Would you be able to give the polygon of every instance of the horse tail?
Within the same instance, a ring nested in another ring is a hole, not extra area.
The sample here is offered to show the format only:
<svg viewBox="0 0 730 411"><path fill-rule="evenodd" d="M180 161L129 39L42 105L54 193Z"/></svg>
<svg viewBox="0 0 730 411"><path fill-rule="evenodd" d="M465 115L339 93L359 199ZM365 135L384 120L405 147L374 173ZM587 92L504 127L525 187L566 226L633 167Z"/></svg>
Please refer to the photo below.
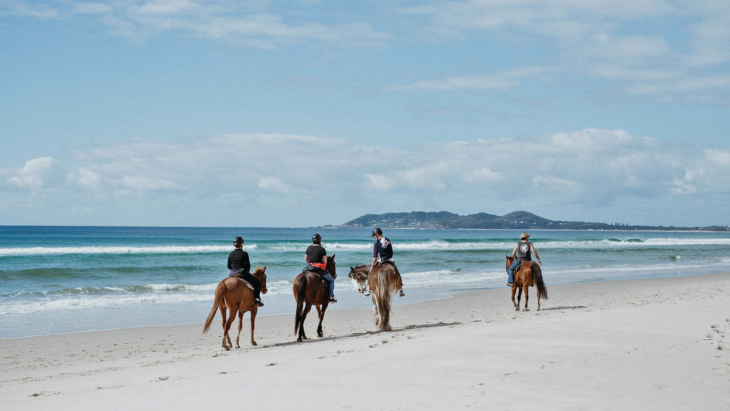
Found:
<svg viewBox="0 0 730 411"><path fill-rule="evenodd" d="M306 275L302 275L299 279L296 284L298 288L297 296L296 297L297 301L297 305L295 317L295 334L298 334L300 324L302 324L302 316L304 301L306 297L306 290L307 282Z"/></svg>
<svg viewBox="0 0 730 411"><path fill-rule="evenodd" d="M376 292L376 296L380 309L379 309L381 317L379 324L379 328L386 331L390 331L389 319L391 311L390 298L391 294L389 289L391 285L388 277L388 273L385 266L378 271L378 284Z"/></svg>
<svg viewBox="0 0 730 411"><path fill-rule="evenodd" d="M541 298L546 299L550 298L548 296L547 288L543 280L541 269L539 265L533 262L533 271L537 288L538 294Z"/></svg>
<svg viewBox="0 0 730 411"><path fill-rule="evenodd" d="M214 303L209 315L206 320L203 331L203 333L207 333L218 308L225 303L224 298L224 293L226 289L224 282L222 280L216 288L215 292Z"/></svg>

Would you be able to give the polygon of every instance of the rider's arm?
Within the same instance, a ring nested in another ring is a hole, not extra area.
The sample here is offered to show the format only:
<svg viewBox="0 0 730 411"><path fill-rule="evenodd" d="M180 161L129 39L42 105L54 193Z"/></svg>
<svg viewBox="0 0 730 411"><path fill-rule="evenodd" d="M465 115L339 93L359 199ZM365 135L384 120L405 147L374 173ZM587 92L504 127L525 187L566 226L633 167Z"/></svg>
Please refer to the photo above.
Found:
<svg viewBox="0 0 730 411"><path fill-rule="evenodd" d="M305 252L305 261L308 265L309 264L308 257L308 256Z"/></svg>
<svg viewBox="0 0 730 411"><path fill-rule="evenodd" d="M540 264L542 264L537 252L536 251L533 244L531 243L530 242L532 252L535 256Z"/></svg>
<svg viewBox="0 0 730 411"><path fill-rule="evenodd" d="M249 273L250 272L250 268L251 266L248 254L245 251L243 254L243 268L245 273Z"/></svg>
<svg viewBox="0 0 730 411"><path fill-rule="evenodd" d="M323 262L326 268L328 260L328 256L326 255L324 256L323 257Z"/></svg>
<svg viewBox="0 0 730 411"><path fill-rule="evenodd" d="M519 244L516 244L512 252L512 258L514 259L516 257L516 253L518 249Z"/></svg>

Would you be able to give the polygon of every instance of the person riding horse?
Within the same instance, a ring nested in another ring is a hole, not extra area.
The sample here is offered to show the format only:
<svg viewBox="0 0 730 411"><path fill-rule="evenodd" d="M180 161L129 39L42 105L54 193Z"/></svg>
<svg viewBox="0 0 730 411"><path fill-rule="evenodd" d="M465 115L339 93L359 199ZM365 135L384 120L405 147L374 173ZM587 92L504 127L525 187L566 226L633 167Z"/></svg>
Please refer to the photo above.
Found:
<svg viewBox="0 0 730 411"><path fill-rule="evenodd" d="M259 306L264 306L264 303L260 300L261 283L257 278L250 274L250 263L248 253L242 250L244 239L238 235L233 241L235 249L229 254L227 266L230 271L229 277L237 277L249 282L254 288L255 299L254 300L255 304Z"/></svg>
<svg viewBox="0 0 730 411"><path fill-rule="evenodd" d="M381 228L375 228L372 233L371 237L375 237L376 240L374 244L374 254L372 262L371 269L380 264L389 263L394 265L392 243L388 238L384 237ZM406 295L402 289L398 291L400 297L404 297ZM370 296L370 291L369 286L364 293L365 296Z"/></svg>
<svg viewBox="0 0 730 411"><path fill-rule="evenodd" d="M512 288L514 281L514 270L524 261L532 261L531 257L531 253L534 253L540 265L542 265L541 261L536 251L532 242L528 241L529 235L525 232L523 232L520 237L521 241L516 244L512 252L512 258L516 260L509 267L508 281L507 286Z"/></svg>
<svg viewBox="0 0 730 411"><path fill-rule="evenodd" d="M327 283L329 296L329 301L336 304L337 300L334 295L334 279L331 274L327 271L327 257L326 250L321 245L321 236L318 234L313 234L312 239L313 245L308 247L305 254L305 261L307 264L303 271L310 271L315 272L321 276Z"/></svg>

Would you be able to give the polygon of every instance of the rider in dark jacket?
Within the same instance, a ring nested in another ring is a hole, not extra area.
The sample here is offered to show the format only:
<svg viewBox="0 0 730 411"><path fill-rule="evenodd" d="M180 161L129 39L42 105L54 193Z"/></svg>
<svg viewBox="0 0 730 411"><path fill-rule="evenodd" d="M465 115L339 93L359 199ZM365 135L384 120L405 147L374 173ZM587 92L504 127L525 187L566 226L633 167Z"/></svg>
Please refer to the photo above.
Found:
<svg viewBox="0 0 730 411"><path fill-rule="evenodd" d="M372 233L371 237L375 237L373 259L371 269L377 265L387 262L393 263L394 265L392 243L388 238L384 237L381 228L375 228ZM369 297L370 293L369 285L363 294ZM402 288L399 292L400 297L406 296Z"/></svg>
<svg viewBox="0 0 730 411"><path fill-rule="evenodd" d="M244 242L243 238L239 236L235 238L233 242L235 249L229 254L227 267L230 270L229 277L237 277L246 280L254 287L255 302L259 307L264 305L260 298L261 282L256 277L249 273L250 269L250 263L248 253L242 250Z"/></svg>
<svg viewBox="0 0 730 411"><path fill-rule="evenodd" d="M305 261L307 265L304 270L316 272L318 274L327 282L328 288L329 301L336 304L337 300L334 295L334 279L331 274L327 271L327 258L326 250L321 245L321 236L318 234L313 234L312 239L313 245L308 247L305 254Z"/></svg>

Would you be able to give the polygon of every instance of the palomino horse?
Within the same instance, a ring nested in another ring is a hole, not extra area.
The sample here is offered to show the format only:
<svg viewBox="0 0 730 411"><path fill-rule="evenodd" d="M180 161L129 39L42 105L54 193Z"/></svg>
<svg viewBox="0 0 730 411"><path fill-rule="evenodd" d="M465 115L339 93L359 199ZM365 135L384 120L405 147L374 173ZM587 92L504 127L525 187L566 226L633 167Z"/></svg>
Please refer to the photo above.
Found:
<svg viewBox="0 0 730 411"><path fill-rule="evenodd" d="M216 309L220 309L222 318L223 332L223 336L222 347L229 351L232 347L231 339L228 334L237 312L239 317L238 334L236 341L236 348L240 348L239 340L242 329L242 319L245 312L250 311L251 335L251 345L256 346L257 344L254 339L255 318L258 310L258 305L254 304L254 291L246 286L245 281L237 277L228 277L220 282L216 288L215 293L214 304L206 321L204 326L203 333L208 331L216 313ZM261 294L267 294L265 267L259 269L258 265L252 275L258 279L261 283ZM227 320L227 308L231 310L231 316Z"/></svg>
<svg viewBox="0 0 730 411"><path fill-rule="evenodd" d="M543 281L541 269L539 265L532 261L524 261L515 271L514 276L514 280L512 288L512 302L518 312L523 289L525 296L525 305L523 311L529 311L528 304L528 291L530 286L537 285L537 311L540 311L540 298L548 299L547 288ZM512 257L506 256L506 266L508 271L514 260ZM515 292L519 290L517 302L515 304Z"/></svg>
<svg viewBox="0 0 730 411"><path fill-rule="evenodd" d="M329 303L329 299L328 288L325 281L316 273L307 271L300 274L295 278L293 286L293 293L297 304L295 320L295 334L298 334L297 342L307 339L304 330L304 321L312 306L315 305L318 313L319 321L317 332L318 337L323 337L322 322ZM334 280L337 276L336 273L335 254L327 258L327 264L326 269L332 276Z"/></svg>
<svg viewBox="0 0 730 411"><path fill-rule="evenodd" d="M370 287L373 304L374 320L378 330L387 331L392 330L389 322L391 311L391 301L395 294L403 288L401 276L395 264L385 262L376 266L371 269L370 265L351 267L351 271L348 276L356 283L356 287L361 294L366 288L366 280Z"/></svg>

